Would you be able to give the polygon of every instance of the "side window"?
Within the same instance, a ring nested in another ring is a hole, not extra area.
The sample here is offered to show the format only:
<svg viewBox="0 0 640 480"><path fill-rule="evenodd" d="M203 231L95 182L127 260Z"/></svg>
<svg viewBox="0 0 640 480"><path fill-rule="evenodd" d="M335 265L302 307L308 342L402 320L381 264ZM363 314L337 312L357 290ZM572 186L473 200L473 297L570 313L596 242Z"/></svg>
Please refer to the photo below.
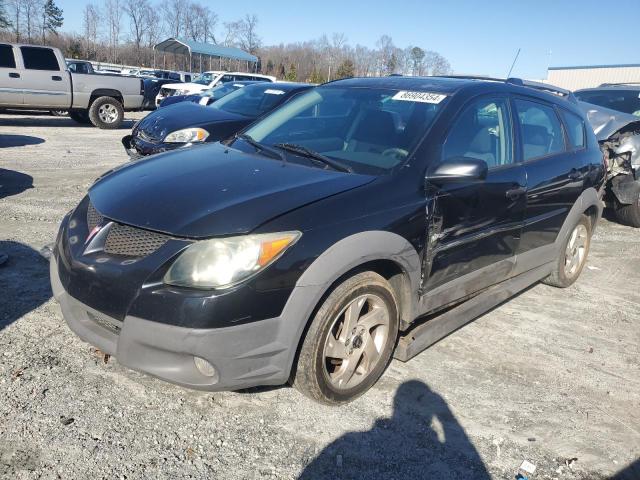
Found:
<svg viewBox="0 0 640 480"><path fill-rule="evenodd" d="M225 74L227 75L223 75L219 82L222 83L226 83L236 81L236 78L232 75ZM241 78L240 80L242 80Z"/></svg>
<svg viewBox="0 0 640 480"><path fill-rule="evenodd" d="M562 110L562 115L566 127L570 145L573 150L578 150L584 148L586 144L585 133L585 126L582 118L572 113Z"/></svg>
<svg viewBox="0 0 640 480"><path fill-rule="evenodd" d="M564 139L561 125L556 113L552 107L540 104L540 103L516 99L515 103L518 115L518 119L520 126L523 148L523 160L526 161L563 152L565 149Z"/></svg>
<svg viewBox="0 0 640 480"><path fill-rule="evenodd" d="M0 44L0 68L16 68L15 60L13 50L10 45L6 45Z"/></svg>
<svg viewBox="0 0 640 480"><path fill-rule="evenodd" d="M512 132L508 104L506 99L489 98L476 101L469 105L457 119L450 131L443 147L443 161L457 157L467 157L484 160L489 168L496 167L513 163L512 146Z"/></svg>
<svg viewBox="0 0 640 480"><path fill-rule="evenodd" d="M39 70L56 71L60 70L56 57L52 49L35 47L20 47L23 58L25 68L32 70Z"/></svg>
<svg viewBox="0 0 640 480"><path fill-rule="evenodd" d="M191 82L191 75L185 75L184 78L185 78L185 82Z"/></svg>

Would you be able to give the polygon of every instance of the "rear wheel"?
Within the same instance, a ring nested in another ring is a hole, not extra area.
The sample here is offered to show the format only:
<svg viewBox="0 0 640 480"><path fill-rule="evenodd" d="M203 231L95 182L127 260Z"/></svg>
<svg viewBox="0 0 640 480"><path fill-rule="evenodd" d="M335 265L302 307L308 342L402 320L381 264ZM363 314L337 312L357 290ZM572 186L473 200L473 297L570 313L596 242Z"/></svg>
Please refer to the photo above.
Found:
<svg viewBox="0 0 640 480"><path fill-rule="evenodd" d="M65 110L51 110L50 113L54 116L66 116L68 112Z"/></svg>
<svg viewBox="0 0 640 480"><path fill-rule="evenodd" d="M116 98L104 96L96 99L91 105L89 109L89 117L92 124L101 129L116 129L121 125L124 119L124 110L121 103Z"/></svg>
<svg viewBox="0 0 640 480"><path fill-rule="evenodd" d="M368 390L382 375L392 355L398 332L398 309L393 290L384 278L373 272L364 272L355 275L336 287L321 305L310 326L302 345L293 383L297 389L314 400L327 404L339 404L353 400Z"/></svg>
<svg viewBox="0 0 640 480"><path fill-rule="evenodd" d="M85 124L90 124L91 122L88 115L88 112L84 111L70 111L69 113L69 117L78 123Z"/></svg>
<svg viewBox="0 0 640 480"><path fill-rule="evenodd" d="M640 228L640 194L634 203L626 205L616 204L615 210L616 216L619 222L636 228Z"/></svg>
<svg viewBox="0 0 640 480"><path fill-rule="evenodd" d="M565 288L571 285L576 281L585 265L590 246L591 232L591 223L589 217L582 215L579 221L570 232L565 240L556 265L553 272L542 282L549 285L558 287Z"/></svg>

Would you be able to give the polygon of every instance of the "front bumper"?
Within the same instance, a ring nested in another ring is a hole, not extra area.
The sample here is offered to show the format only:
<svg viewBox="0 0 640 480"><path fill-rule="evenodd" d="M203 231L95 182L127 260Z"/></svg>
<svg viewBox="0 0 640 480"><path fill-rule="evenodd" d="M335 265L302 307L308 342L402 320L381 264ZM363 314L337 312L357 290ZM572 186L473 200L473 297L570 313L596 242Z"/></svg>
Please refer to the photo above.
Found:
<svg viewBox="0 0 640 480"><path fill-rule="evenodd" d="M155 143L147 142L136 136L128 135L122 138L122 144L131 160L137 160L147 156L172 150L189 144L171 143Z"/></svg>
<svg viewBox="0 0 640 480"><path fill-rule="evenodd" d="M53 294L70 329L82 339L116 358L121 365L188 388L213 391L239 389L259 385L279 385L287 382L299 334L295 321L282 316L248 324L212 329L190 328L164 324L128 315L121 321L106 315L84 304L73 297L64 289L59 274L57 252L51 256L50 273ZM205 359L215 368L215 376L205 376L196 367L194 357Z"/></svg>

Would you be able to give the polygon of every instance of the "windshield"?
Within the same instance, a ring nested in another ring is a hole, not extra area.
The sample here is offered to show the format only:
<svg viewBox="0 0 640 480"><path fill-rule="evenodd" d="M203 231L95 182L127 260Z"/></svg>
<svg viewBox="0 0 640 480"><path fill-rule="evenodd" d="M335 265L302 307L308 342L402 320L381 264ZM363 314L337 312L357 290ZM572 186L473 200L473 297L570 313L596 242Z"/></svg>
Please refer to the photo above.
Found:
<svg viewBox="0 0 640 480"><path fill-rule="evenodd" d="M640 116L640 90L606 90L594 91L576 92L575 96L580 100L624 113Z"/></svg>
<svg viewBox="0 0 640 480"><path fill-rule="evenodd" d="M245 132L256 141L269 145L296 144L348 165L356 172L369 173L384 173L404 161L426 131L446 101L446 96L422 92L409 92L387 89L328 86L314 89L298 96L257 123Z"/></svg>
<svg viewBox="0 0 640 480"><path fill-rule="evenodd" d="M270 110L283 101L287 92L276 87L269 83L260 83L246 86L224 96L221 99L210 105L210 108L216 108L224 111L249 117L257 117Z"/></svg>
<svg viewBox="0 0 640 480"><path fill-rule="evenodd" d="M193 81L193 83L204 85L209 85L213 80L213 76L209 73L205 73L198 75Z"/></svg>

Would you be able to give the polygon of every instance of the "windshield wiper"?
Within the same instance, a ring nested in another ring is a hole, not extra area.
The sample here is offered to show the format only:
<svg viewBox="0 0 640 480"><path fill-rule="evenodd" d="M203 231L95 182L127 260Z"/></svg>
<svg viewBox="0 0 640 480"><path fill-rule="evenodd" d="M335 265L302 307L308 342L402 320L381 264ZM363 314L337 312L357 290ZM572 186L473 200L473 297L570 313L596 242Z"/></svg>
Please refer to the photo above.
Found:
<svg viewBox="0 0 640 480"><path fill-rule="evenodd" d="M270 147L260 143L253 139L250 135L244 134L236 134L235 137L236 139L240 139L244 141L254 147L257 151L269 154L273 158L286 162L286 158L281 152L276 149Z"/></svg>
<svg viewBox="0 0 640 480"><path fill-rule="evenodd" d="M319 161L329 166L333 169L349 173L353 172L352 168L343 163L325 156L302 145L287 143L280 143L274 145L274 146L301 156Z"/></svg>

